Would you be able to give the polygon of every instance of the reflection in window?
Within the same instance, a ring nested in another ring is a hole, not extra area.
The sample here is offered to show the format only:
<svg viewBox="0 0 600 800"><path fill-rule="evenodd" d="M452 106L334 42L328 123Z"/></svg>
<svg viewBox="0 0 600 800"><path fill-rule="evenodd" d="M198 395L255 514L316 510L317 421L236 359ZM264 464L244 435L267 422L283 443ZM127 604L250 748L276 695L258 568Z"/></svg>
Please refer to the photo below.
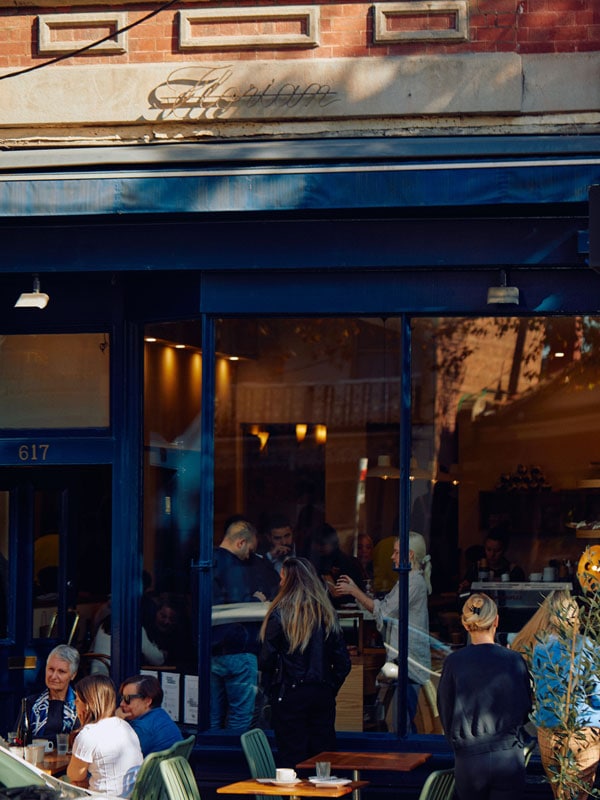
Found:
<svg viewBox="0 0 600 800"><path fill-rule="evenodd" d="M598 456L600 326L597 317L488 318L425 318L412 321L412 447L414 474L411 484L411 527L426 535L432 558L433 594L430 603L431 635L453 647L466 643L459 619L458 589L468 592L473 582L488 589L500 601L500 641L507 642L534 612L540 600L540 587L530 587L528 577L545 574L568 582L594 522L600 519L600 460Z"/></svg>
<svg viewBox="0 0 600 800"><path fill-rule="evenodd" d="M140 614L142 622L142 651L139 659L143 668L160 669L164 674L171 672L197 674L197 634L195 616L190 611L198 606L191 580L191 562L198 557L200 444L200 402L202 381L201 332L199 321L147 325L145 330L144 369L144 537L142 585L140 589Z"/></svg>
<svg viewBox="0 0 600 800"><path fill-rule="evenodd" d="M225 320L218 324L215 425L215 548L222 544L227 526L236 515L250 522L257 532L258 557L246 560L240 570L250 596L255 588L270 586L264 579L265 568L275 570L283 548L310 558L327 584L333 584L340 574L349 574L365 590L384 593L393 587L397 576L391 564L391 544L398 531L400 382L399 377L400 327L398 320L340 318L336 319L287 319ZM391 698L380 692L375 679L386 657L381 635L371 615L362 611L349 595L332 598L339 611L354 665L337 699L337 729L342 730L386 730L385 718ZM213 610L213 642L220 648L223 637L218 629L223 620L237 625L247 642L237 650L247 663L256 657L255 637L261 619L248 602L243 618L235 608L226 609L235 599L228 601L218 594L219 609ZM237 705L227 709L221 698L227 687L223 680L214 680L212 702L219 705L218 726L228 729L230 716L237 720ZM222 666L222 651L213 650L213 676ZM268 726L268 712L260 720Z"/></svg>
<svg viewBox="0 0 600 800"><path fill-rule="evenodd" d="M0 638L4 638L7 636L8 614L9 580L8 566L9 562L9 514L10 494L6 490L0 493Z"/></svg>
<svg viewBox="0 0 600 800"><path fill-rule="evenodd" d="M87 334L37 334L4 336L0 337L0 383L2 390L0 397L0 416L3 428L60 428L109 427L109 393L110 351L108 334L103 333Z"/></svg>

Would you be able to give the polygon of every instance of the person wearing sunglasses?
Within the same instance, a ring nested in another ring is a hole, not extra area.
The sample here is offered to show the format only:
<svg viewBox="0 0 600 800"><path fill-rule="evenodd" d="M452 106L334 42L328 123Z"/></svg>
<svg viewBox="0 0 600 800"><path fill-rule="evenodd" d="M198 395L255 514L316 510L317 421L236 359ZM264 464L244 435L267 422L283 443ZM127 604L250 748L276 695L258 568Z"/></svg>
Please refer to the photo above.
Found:
<svg viewBox="0 0 600 800"><path fill-rule="evenodd" d="M144 758L150 753L167 749L176 742L183 738L178 726L161 706L163 699L163 691L157 678L149 675L135 675L124 680L120 687L120 703L116 711L116 715L129 722L139 739Z"/></svg>

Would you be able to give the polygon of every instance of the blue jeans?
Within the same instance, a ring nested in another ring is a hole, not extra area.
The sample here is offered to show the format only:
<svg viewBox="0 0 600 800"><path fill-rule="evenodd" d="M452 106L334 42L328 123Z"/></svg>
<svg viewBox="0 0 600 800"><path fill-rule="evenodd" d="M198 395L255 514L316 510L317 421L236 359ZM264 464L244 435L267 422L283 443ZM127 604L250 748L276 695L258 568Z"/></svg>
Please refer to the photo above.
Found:
<svg viewBox="0 0 600 800"><path fill-rule="evenodd" d="M210 711L211 729L234 729L242 732L249 729L253 718L257 691L258 677L257 656L250 653L239 653L225 655L213 656L211 660L211 706Z"/></svg>

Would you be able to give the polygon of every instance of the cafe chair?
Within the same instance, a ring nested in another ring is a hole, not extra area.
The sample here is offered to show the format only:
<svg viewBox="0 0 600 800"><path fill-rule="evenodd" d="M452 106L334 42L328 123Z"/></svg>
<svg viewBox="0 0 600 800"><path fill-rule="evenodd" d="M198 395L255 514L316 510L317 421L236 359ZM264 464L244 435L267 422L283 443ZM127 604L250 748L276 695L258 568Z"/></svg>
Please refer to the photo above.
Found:
<svg viewBox="0 0 600 800"><path fill-rule="evenodd" d="M161 762L166 760L172 756L171 748L164 750L150 753L144 758L137 775L130 798L130 800L164 800L165 796L165 788L160 769Z"/></svg>
<svg viewBox="0 0 600 800"><path fill-rule="evenodd" d="M183 756L176 756L161 761L159 766L165 790L168 800L201 800L197 783L191 767L188 761Z"/></svg>
<svg viewBox="0 0 600 800"><path fill-rule="evenodd" d="M419 800L452 800L454 797L455 784L454 769L440 770L432 772L427 778L422 788L419 796Z"/></svg>
<svg viewBox="0 0 600 800"><path fill-rule="evenodd" d="M263 730L259 728L255 728L245 732L241 736L241 744L252 778L275 778L276 774L276 767L272 751L267 738ZM273 800L273 798L262 795L256 795L256 800ZM282 800L278 795L274 800Z"/></svg>
<svg viewBox="0 0 600 800"><path fill-rule="evenodd" d="M196 735L190 735L190 736L173 744L169 749L169 757L180 756L189 761L196 739Z"/></svg>

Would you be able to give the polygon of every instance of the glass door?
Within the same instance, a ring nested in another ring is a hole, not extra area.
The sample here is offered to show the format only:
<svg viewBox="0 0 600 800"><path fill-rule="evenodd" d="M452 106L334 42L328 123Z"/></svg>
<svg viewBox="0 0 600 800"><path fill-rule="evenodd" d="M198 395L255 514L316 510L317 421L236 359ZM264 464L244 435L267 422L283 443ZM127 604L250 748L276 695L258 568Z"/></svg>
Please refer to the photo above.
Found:
<svg viewBox="0 0 600 800"><path fill-rule="evenodd" d="M82 653L82 671L88 668L85 652L89 649L98 624L110 613L111 525L111 469L105 466L77 466L79 467L0 468L0 672L4 677L1 684L0 734L5 735L15 722L20 696L43 690L46 656L58 643L69 643Z"/></svg>

